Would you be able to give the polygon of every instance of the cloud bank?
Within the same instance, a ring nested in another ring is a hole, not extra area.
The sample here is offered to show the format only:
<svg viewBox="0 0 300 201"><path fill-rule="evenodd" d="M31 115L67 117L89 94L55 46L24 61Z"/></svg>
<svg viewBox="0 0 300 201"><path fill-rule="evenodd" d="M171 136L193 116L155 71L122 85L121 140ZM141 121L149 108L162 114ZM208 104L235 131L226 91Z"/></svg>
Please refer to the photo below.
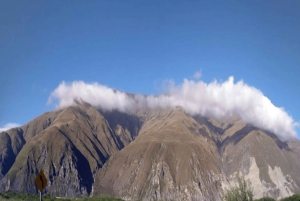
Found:
<svg viewBox="0 0 300 201"><path fill-rule="evenodd" d="M6 131L12 128L18 127L21 125L14 123L8 123L6 124L1 127L0 128L0 132Z"/></svg>
<svg viewBox="0 0 300 201"><path fill-rule="evenodd" d="M142 106L147 106L151 108L157 107L178 106L183 107L186 111L192 115L196 115L211 116L216 118L220 118L236 114L240 116L245 122L252 124L260 128L268 130L274 133L280 138L284 140L297 137L296 127L300 125L292 119L283 108L277 107L259 90L246 84L242 81L234 82L234 78L230 76L227 81L221 82L214 81L210 83L206 83L202 81L196 81L185 79L181 85L175 85L173 81L168 85L167 94L144 96L140 95L130 96L126 93L114 90L106 86L101 85L97 83L86 83L82 81L75 81L71 83L62 82L51 94L48 100L48 104L56 103L56 107L61 108L74 104L74 99L80 99L89 103L94 106L109 110L116 109L120 111L129 111L135 107Z"/></svg>

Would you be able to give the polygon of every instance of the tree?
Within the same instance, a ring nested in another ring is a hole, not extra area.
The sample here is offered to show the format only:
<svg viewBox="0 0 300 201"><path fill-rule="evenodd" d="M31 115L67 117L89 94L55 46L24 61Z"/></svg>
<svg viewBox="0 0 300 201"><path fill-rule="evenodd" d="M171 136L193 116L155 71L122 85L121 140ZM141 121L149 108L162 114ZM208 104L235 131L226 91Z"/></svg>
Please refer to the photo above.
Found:
<svg viewBox="0 0 300 201"><path fill-rule="evenodd" d="M246 181L243 177L239 177L238 175L238 187L237 185L234 187L228 190L227 191L225 196L225 200L228 201L253 201L253 188L252 190L250 181Z"/></svg>
<svg viewBox="0 0 300 201"><path fill-rule="evenodd" d="M282 201L300 201L300 195L299 194L295 194L291 196L283 199L280 200Z"/></svg>
<svg viewBox="0 0 300 201"><path fill-rule="evenodd" d="M277 201L273 198L269 197L265 197L261 198L254 201Z"/></svg>

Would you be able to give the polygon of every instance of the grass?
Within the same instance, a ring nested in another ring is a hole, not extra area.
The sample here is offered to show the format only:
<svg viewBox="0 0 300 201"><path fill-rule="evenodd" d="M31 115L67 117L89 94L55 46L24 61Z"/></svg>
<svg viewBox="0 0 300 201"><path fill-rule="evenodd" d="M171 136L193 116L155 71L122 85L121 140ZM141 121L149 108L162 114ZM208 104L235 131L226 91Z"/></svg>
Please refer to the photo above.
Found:
<svg viewBox="0 0 300 201"><path fill-rule="evenodd" d="M58 198L51 196L47 195L43 195L43 201L125 201L119 198L113 197L107 195L103 195L98 197L75 198ZM10 191L6 192L0 192L0 201L39 201L39 195L35 195L22 193L11 192ZM282 201L300 201L300 195L298 194L293 194L295 195L282 199L280 200ZM264 198L259 199L254 201L270 201L275 199L273 199L264 197L266 198Z"/></svg>
<svg viewBox="0 0 300 201"><path fill-rule="evenodd" d="M78 198L58 198L51 196L47 195L43 195L43 201L86 201L123 201L122 199L109 196L105 195L97 197ZM35 195L22 193L8 192L0 192L0 201L35 201L33 200L39 201L39 195Z"/></svg>

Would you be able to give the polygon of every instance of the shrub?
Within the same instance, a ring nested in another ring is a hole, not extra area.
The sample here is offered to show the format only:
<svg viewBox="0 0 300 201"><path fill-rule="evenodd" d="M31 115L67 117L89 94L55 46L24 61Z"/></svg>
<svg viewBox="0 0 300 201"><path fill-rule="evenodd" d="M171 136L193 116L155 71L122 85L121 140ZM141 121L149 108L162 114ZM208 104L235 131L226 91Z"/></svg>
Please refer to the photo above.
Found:
<svg viewBox="0 0 300 201"><path fill-rule="evenodd" d="M280 200L282 201L300 201L300 195L299 194L295 194L291 196L283 199Z"/></svg>
<svg viewBox="0 0 300 201"><path fill-rule="evenodd" d="M238 177L238 186L236 186L227 191L225 196L225 200L228 201L253 201L253 191L251 187L250 188L251 184L250 181L247 181L247 183L243 177Z"/></svg>
<svg viewBox="0 0 300 201"><path fill-rule="evenodd" d="M269 197L265 197L261 198L254 201L277 201L273 198Z"/></svg>

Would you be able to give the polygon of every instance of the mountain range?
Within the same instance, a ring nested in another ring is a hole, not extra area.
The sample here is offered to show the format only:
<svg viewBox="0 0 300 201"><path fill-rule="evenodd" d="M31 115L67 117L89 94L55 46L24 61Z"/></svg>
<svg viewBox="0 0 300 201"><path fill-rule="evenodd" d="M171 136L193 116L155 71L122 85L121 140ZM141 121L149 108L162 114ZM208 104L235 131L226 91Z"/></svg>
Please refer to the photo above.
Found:
<svg viewBox="0 0 300 201"><path fill-rule="evenodd" d="M75 197L94 196L102 194L107 194L120 197L126 200L217 200L223 200L225 191L237 183L237 177L242 176L251 182L255 198L266 196L278 199L300 192L300 141L296 139L282 141L273 133L246 123L240 118L234 115L226 118L220 119L198 115L192 116L180 107L150 108L138 108L131 112L109 111L94 107L84 101L76 101L75 105L45 113L20 127L11 129L0 133L0 191L12 191L32 193L39 192L34 181L39 171L43 171L48 180L44 193L56 196Z"/></svg>

